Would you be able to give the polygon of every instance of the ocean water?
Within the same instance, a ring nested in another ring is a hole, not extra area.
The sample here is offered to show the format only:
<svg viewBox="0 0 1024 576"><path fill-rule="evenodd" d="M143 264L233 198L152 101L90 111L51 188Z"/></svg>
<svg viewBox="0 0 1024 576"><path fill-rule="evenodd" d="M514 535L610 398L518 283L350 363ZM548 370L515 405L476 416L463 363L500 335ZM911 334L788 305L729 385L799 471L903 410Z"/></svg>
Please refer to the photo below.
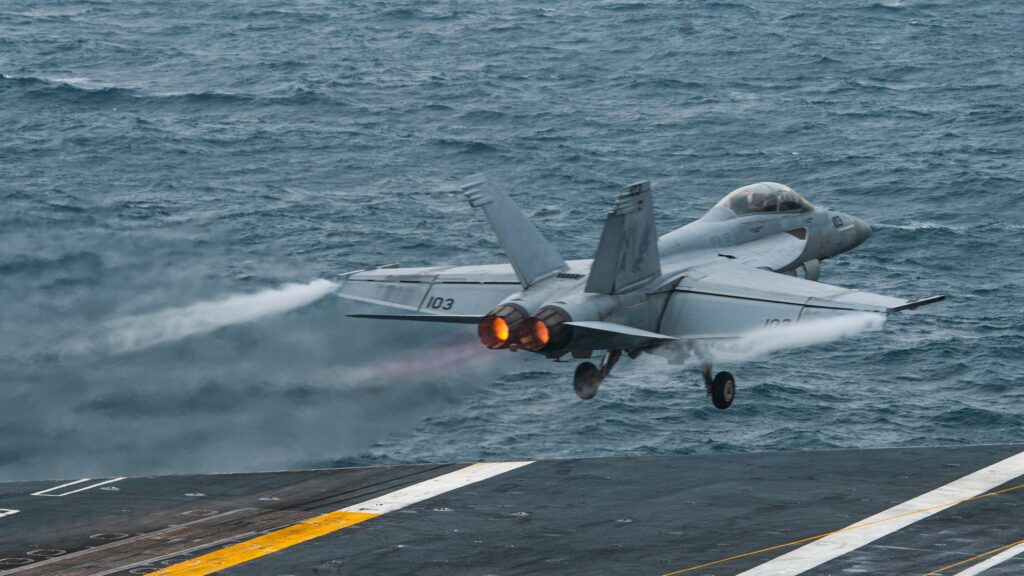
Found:
<svg viewBox="0 0 1024 576"><path fill-rule="evenodd" d="M158 3L118 0L5 0L0 9L0 480L438 461L1011 442L1024 440L1024 265L1024 65L1024 5L1015 1L772 1L596 2L278 1ZM589 258L619 185L652 179L662 233L698 217L730 189L763 179L788 183L812 201L861 216L875 228L867 244L824 265L825 282L902 296L949 294L949 301L890 319L884 332L720 365L737 375L739 390L734 408L718 412L703 395L698 372L648 356L620 363L594 402L579 401L571 391L572 364L482 350L470 328L373 323L345 318L352 306L324 294L340 272L393 262L408 266L503 261L486 221L457 192L461 176L492 170L565 258Z"/></svg>

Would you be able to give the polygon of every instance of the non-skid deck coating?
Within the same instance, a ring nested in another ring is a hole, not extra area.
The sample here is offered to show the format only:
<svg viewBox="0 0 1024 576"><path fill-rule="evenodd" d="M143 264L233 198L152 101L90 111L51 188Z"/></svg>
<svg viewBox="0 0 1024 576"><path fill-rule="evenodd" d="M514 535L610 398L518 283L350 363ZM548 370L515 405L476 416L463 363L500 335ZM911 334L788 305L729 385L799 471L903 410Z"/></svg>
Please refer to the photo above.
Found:
<svg viewBox="0 0 1024 576"><path fill-rule="evenodd" d="M616 458L479 465L408 466L267 473L0 483L0 568L3 574L169 574L210 573L215 565L224 574L620 574L667 575L809 574L1024 575L1024 456L1024 445Z"/></svg>

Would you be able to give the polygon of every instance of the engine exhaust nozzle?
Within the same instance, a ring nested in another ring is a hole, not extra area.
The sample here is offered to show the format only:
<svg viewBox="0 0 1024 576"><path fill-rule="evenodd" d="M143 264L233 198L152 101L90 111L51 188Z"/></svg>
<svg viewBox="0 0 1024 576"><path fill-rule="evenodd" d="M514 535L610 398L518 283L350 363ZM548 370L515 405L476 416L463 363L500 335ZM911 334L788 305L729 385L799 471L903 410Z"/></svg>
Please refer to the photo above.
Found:
<svg viewBox="0 0 1024 576"><path fill-rule="evenodd" d="M531 351L538 352L548 350L556 350L564 348L572 339L572 327L564 324L572 320L571 316L564 310L556 306L547 305L538 310L536 314L522 321L516 332L517 345Z"/></svg>
<svg viewBox="0 0 1024 576"><path fill-rule="evenodd" d="M497 307L484 317L478 325L478 335L484 346L490 349L499 349L506 348L514 341L513 337L519 325L528 315L527 311L519 305L513 304L504 304Z"/></svg>

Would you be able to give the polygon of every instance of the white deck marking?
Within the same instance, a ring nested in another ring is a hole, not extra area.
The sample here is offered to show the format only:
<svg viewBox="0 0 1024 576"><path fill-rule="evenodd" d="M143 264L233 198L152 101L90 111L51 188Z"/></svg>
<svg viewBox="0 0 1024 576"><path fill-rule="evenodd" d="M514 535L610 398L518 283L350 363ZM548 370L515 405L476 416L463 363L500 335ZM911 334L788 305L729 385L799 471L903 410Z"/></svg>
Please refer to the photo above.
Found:
<svg viewBox="0 0 1024 576"><path fill-rule="evenodd" d="M53 493L53 491L63 488L77 485L93 479L87 478L67 483L36 492L30 495L35 496L62 497L119 481L125 479L125 477L117 477L67 491L59 493Z"/></svg>
<svg viewBox="0 0 1024 576"><path fill-rule="evenodd" d="M532 461L477 463L444 475L436 477L376 498L344 508L341 511L380 514L389 513L424 500L510 471L530 464Z"/></svg>
<svg viewBox="0 0 1024 576"><path fill-rule="evenodd" d="M391 493L338 510L319 515L275 530L270 531L194 558L184 560L151 573L151 576L206 576L335 532L439 495L529 465L530 461L512 462L478 463L395 491ZM175 555L181 555L186 551L178 551Z"/></svg>
<svg viewBox="0 0 1024 576"><path fill-rule="evenodd" d="M823 537L742 573L737 576L793 576L798 575L953 506L958 503L977 496L1024 474L1024 451L910 500Z"/></svg>
<svg viewBox="0 0 1024 576"><path fill-rule="evenodd" d="M1005 550L994 556L984 561L958 573L956 576L974 576L1011 559L1024 552L1024 542Z"/></svg>
<svg viewBox="0 0 1024 576"><path fill-rule="evenodd" d="M47 495L48 492L62 488L82 483L92 479L87 478L82 479L70 482L32 493L31 495L36 496L40 496Z"/></svg>
<svg viewBox="0 0 1024 576"><path fill-rule="evenodd" d="M11 515L16 514L20 511L19 510L9 509L4 509L0 508L0 517L10 516Z"/></svg>

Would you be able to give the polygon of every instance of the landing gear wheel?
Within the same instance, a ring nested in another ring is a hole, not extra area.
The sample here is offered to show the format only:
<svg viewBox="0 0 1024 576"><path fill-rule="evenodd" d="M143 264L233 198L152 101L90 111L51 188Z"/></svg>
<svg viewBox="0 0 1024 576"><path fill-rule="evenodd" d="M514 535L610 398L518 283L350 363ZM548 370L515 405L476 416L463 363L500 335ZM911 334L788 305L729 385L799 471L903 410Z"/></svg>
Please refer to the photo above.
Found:
<svg viewBox="0 0 1024 576"><path fill-rule="evenodd" d="M577 396L582 399L587 400L591 399L597 394L600 383L602 379L598 368L592 362L586 362L581 364L576 368L573 382L574 390Z"/></svg>
<svg viewBox="0 0 1024 576"><path fill-rule="evenodd" d="M735 381L732 374L726 371L724 371L717 374L711 384L711 393L712 401L715 407L723 410L729 408L734 400L736 387Z"/></svg>

